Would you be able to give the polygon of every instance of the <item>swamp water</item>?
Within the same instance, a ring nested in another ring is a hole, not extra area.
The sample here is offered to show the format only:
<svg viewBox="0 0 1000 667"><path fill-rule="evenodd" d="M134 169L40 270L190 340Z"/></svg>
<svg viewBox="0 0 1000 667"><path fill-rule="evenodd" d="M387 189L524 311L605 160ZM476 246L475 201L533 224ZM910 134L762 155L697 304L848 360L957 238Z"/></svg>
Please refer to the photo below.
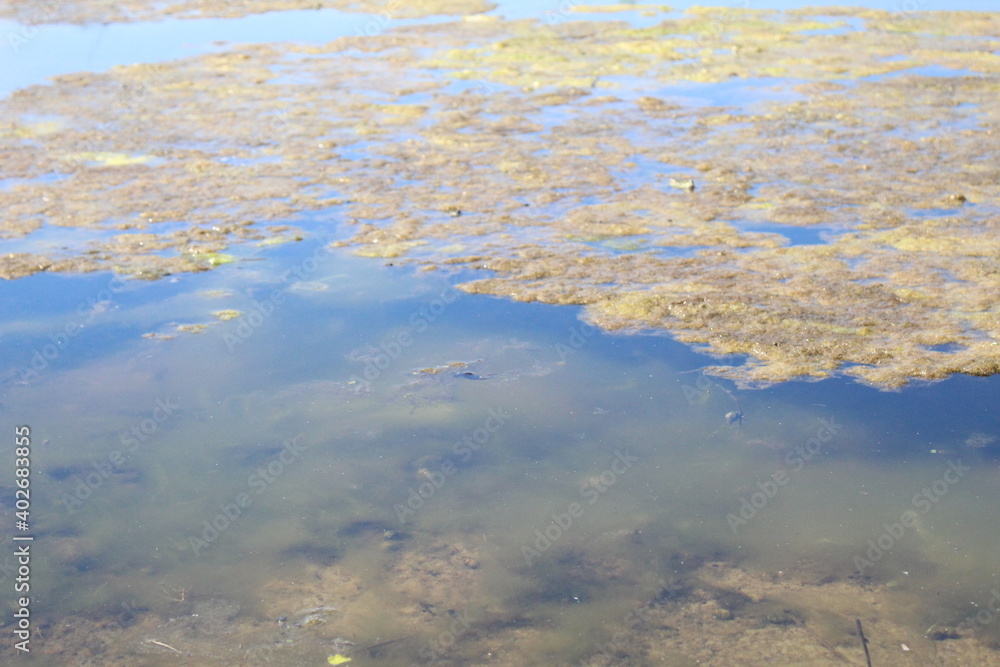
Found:
<svg viewBox="0 0 1000 667"><path fill-rule="evenodd" d="M839 370L882 386L964 370L989 376L996 341L995 57L993 15L830 11L780 18L732 7L698 11L590 12L509 2L456 24L402 15L365 40L330 44L370 19L329 10L172 22L186 38L163 43L171 24L118 22L82 2L59 5L108 26L0 26L25 40L15 67L0 70L2 245L0 295L3 536L31 534L31 654L17 654L17 542L0 553L2 664L77 665L814 665L863 664L862 626L874 665L1000 665L997 499L1000 494L999 378L961 375L888 392L836 378L747 389L742 385ZM14 427L31 428L31 530L16 530ZM663 331L730 356L704 356L666 335L609 334L589 324ZM88 54L90 75L68 72L57 49ZM204 1L209 16L245 13L241 5ZM152 7L123 1L125 14Z"/></svg>
<svg viewBox="0 0 1000 667"><path fill-rule="evenodd" d="M995 379L961 378L893 394L835 380L743 392L696 372L706 360L664 337L607 336L577 320L571 309L508 302L458 293L441 276L385 266L338 251L318 255L305 241L271 258L159 283L110 283L106 275L70 279L41 275L7 284L5 346L26 368L47 339L108 289L89 325L37 373L10 380L2 400L5 423L31 425L34 444L32 600L37 664L322 664L332 655L351 656L355 664L412 664L857 664L861 651L854 618L862 619L878 664L996 664L997 625L988 609L997 582L995 512L1000 475ZM204 332L155 341L136 334L198 319L222 307L242 310L245 318L209 325ZM5 490L4 520L14 523L9 488ZM744 418L726 425L736 403ZM308 282L286 274L309 268Z"/></svg>

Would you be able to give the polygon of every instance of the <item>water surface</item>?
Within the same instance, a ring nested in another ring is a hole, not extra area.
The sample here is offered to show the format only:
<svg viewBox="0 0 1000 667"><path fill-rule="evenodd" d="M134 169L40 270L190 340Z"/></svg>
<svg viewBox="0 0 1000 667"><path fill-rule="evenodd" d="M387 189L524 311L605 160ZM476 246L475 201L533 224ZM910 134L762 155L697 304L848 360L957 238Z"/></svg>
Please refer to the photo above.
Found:
<svg viewBox="0 0 1000 667"><path fill-rule="evenodd" d="M328 233L347 235L344 219L309 220L304 240L279 246L233 248L234 263L146 283L101 272L78 276L40 274L0 284L3 424L32 428L32 599L34 664L166 665L179 664L323 665L339 654L359 665L863 664L856 619L863 621L874 664L999 664L995 508L1000 486L1000 421L996 413L997 378L963 377L889 393L838 379L744 391L700 371L717 361L661 335L603 333L582 321L578 309L467 295L453 287L470 274L425 271L328 247ZM79 27L44 26L1 77L6 92L58 73L144 60L158 61L223 47L214 41L325 41L350 32L364 17L327 12L272 14L238 20ZM11 629L14 556L9 548L0 557L5 629ZM821 244L828 232L773 225L751 229L785 234L792 245ZM30 241L55 247L80 243L71 232L56 227ZM4 525L14 525L13 476L1 479ZM504 2L495 13L530 17L538 6ZM740 86L721 86L713 93L712 103L733 101ZM5 252L26 251L19 241L4 241ZM0 450L11 461L12 438ZM14 661L9 641L0 655Z"/></svg>
<svg viewBox="0 0 1000 667"><path fill-rule="evenodd" d="M311 264L315 250L305 241L271 257L169 282L116 284L105 275L71 279L40 275L5 285L6 349L21 362L2 399L5 420L34 426L37 615L44 653L69 661L84 633L100 633L102 664L151 664L172 654L159 640L206 664L232 655L251 664L321 664L327 655L352 652L360 664L406 664L435 654L448 664L478 664L501 652L508 663L529 663L646 664L662 649L724 665L727 653L711 639L720 633L758 633L768 640L745 647L747 664L762 663L793 628L803 649L855 657L851 614L863 614L879 653L897 639L926 655L948 642L971 652L970 640L930 640L921 632L930 626L954 628L986 605L995 579L996 533L989 530L999 481L994 379L961 378L892 394L837 381L785 384L766 391L739 391L697 373L706 360L663 337L602 335L564 309L461 295L437 274L420 275L337 252ZM55 332L104 289L112 296L44 368L31 368L31 356L62 339ZM167 331L172 324L207 320L217 307L241 309L247 316L167 340L142 339L139 332ZM282 268L309 267L308 281L282 281ZM628 615L637 608L660 620L639 626ZM917 519L893 537L905 511ZM986 623L975 636L995 637L996 627ZM725 415L739 410L744 419L728 424Z"/></svg>

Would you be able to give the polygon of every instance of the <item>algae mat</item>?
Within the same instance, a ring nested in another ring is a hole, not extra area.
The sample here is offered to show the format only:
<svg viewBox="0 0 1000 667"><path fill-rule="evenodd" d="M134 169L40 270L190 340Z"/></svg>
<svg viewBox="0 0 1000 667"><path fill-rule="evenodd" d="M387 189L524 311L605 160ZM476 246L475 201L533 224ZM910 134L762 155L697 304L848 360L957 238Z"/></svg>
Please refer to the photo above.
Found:
<svg viewBox="0 0 1000 667"><path fill-rule="evenodd" d="M247 239L270 243L315 236L367 256L439 269L483 271L462 289L524 301L584 305L589 320L607 329L659 330L716 355L747 355L709 370L747 386L844 373L885 389L956 373L990 375L1000 371L1000 242L997 92L1000 88L1000 14L971 12L893 13L830 8L789 12L696 8L644 29L619 21L577 21L569 11L539 20L507 21L480 13L446 24L401 27L370 38L345 38L320 46L286 44L251 45L180 61L61 76L50 85L22 89L0 103L2 235L21 250L0 257L0 274L9 280L41 271L113 270L142 278L213 268L234 259L221 251ZM47 250L38 241L62 226L89 233L87 245Z"/></svg>

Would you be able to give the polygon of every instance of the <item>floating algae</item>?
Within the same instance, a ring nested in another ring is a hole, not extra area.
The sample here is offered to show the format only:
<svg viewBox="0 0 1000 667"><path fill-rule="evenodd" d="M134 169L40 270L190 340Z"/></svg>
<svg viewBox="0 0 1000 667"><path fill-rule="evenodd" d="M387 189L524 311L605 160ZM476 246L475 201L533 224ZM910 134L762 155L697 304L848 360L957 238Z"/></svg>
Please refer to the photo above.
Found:
<svg viewBox="0 0 1000 667"><path fill-rule="evenodd" d="M240 311L232 309L227 309L223 310L212 312L212 315L221 321L227 321L239 318L242 314Z"/></svg>
<svg viewBox="0 0 1000 667"><path fill-rule="evenodd" d="M0 191L4 235L30 237L41 224L94 228L96 237L84 254L0 256L0 276L14 278L40 271L115 270L146 278L214 268L233 243L330 232L310 217L325 211L348 223L333 244L370 257L489 272L461 289L520 300L585 306L588 320L611 330L661 330L716 355L746 355L746 361L709 369L746 385L844 373L885 389L959 373L987 375L1000 371L1000 240L998 142L997 13L911 12L904 18L871 10L744 11L698 8L645 29L618 22L469 21L399 28L365 40L340 39L321 46L255 45L159 65L139 65L58 77L52 86L27 87L0 103L4 172L14 185ZM692 103L701 85L706 98L735 81L758 94L739 106ZM823 227L823 242L792 245L781 229ZM65 160L65 155L152 156L151 160ZM127 229L130 234L98 239L96 229ZM44 131L29 131L38 117L47 119Z"/></svg>

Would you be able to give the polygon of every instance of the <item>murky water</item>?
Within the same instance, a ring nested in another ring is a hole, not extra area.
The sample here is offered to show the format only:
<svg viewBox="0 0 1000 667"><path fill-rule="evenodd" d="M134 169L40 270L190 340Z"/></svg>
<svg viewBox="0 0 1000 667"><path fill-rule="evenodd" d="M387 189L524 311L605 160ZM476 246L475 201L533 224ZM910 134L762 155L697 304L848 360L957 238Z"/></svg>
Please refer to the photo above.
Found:
<svg viewBox="0 0 1000 667"><path fill-rule="evenodd" d="M998 379L960 377L891 394L838 380L743 391L698 371L714 361L660 335L607 335L579 320L577 310L467 295L452 287L461 277L352 256L316 237L278 247L230 249L237 261L208 272L152 282L124 281L105 273L75 276L41 274L0 284L3 444L4 472L14 457L14 425L31 427L31 654L16 659L41 665L280 664L406 665L864 664L857 619L863 622L874 664L1000 664L997 499L1000 495L1000 419L997 414ZM15 629L17 558L9 547L0 556L4 630ZM15 534L14 474L0 478L5 535ZM310 22L289 19L283 39L309 39ZM788 234L794 244L819 242L812 229ZM8 631L0 655L4 664L18 654ZM74 243L69 233L32 242ZM135 35L149 27L108 28Z"/></svg>
<svg viewBox="0 0 1000 667"><path fill-rule="evenodd" d="M691 614L708 614L708 626L684 641L703 641L740 623L763 639L744 647L748 662L763 661L789 627L807 634L800 641L827 651L826 661L859 652L850 634L855 615L864 616L880 652L895 638L927 656L939 647L922 632L930 626L953 629L988 606L996 582L994 504L1000 481L996 380L961 378L896 394L835 382L784 385L768 391L740 392L696 373L703 359L663 337L607 336L576 320L573 311L461 295L438 275L422 275L302 244L271 259L163 283L108 283L107 278L32 277L6 285L5 344L22 375L10 378L2 401L5 422L33 426L35 547L32 587L39 644L67 660L96 632L107 664L154 664L173 655L160 641L203 663L320 664L328 655L353 653L359 664L406 664L440 658L448 663L643 664L653 659L643 643L657 641L678 656L700 653L675 639ZM219 307L241 309L245 318L212 325L203 333L152 341L135 335L175 322L200 321ZM87 320L87 326L68 340L60 334L66 322ZM635 623L636 608L668 619ZM985 622L976 635L995 638L998 626ZM707 571L726 582L705 583Z"/></svg>

